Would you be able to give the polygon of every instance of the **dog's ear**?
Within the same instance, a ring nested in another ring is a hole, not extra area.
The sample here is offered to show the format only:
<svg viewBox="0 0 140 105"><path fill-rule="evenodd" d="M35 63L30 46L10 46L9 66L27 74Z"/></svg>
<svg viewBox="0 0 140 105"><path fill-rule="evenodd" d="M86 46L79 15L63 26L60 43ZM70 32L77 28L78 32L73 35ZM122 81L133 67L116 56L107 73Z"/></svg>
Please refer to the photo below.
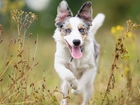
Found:
<svg viewBox="0 0 140 105"><path fill-rule="evenodd" d="M55 25L60 27L62 27L61 24L62 26L62 22L67 18L70 17L74 16L73 15L66 1L64 0L61 2L60 3L57 9L57 16L55 20L56 24Z"/></svg>
<svg viewBox="0 0 140 105"><path fill-rule="evenodd" d="M84 3L80 10L78 12L77 17L78 17L84 20L84 22L88 24L89 25L93 24L92 23L92 3L91 2L88 2Z"/></svg>

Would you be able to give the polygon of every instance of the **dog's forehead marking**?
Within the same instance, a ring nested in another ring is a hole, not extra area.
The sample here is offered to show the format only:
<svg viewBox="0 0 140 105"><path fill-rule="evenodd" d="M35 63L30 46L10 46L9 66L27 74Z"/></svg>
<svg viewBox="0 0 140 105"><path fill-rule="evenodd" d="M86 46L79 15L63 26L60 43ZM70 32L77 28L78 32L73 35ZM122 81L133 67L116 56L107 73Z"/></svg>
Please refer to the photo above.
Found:
<svg viewBox="0 0 140 105"><path fill-rule="evenodd" d="M85 30L85 34L83 35L81 34L82 39L85 40L87 36L87 30L88 32L86 25L82 20L77 17L72 17L74 18L70 18L70 20L69 20L71 24L71 27L77 30L78 30L79 33L79 29L82 28Z"/></svg>
<svg viewBox="0 0 140 105"><path fill-rule="evenodd" d="M87 30L88 30L87 26L85 24L81 23L78 25L78 29L84 28L82 29Z"/></svg>
<svg viewBox="0 0 140 105"><path fill-rule="evenodd" d="M72 17L70 18L66 21L64 23L65 28L63 29L69 29L73 32L75 32L74 36L79 36L79 34L84 42L85 38L86 39L88 31L88 27L80 18L76 17ZM79 29L80 29L83 28L85 32L83 33L85 34L80 33ZM71 34L70 34L68 35L73 35ZM80 37L79 37L79 38L80 38Z"/></svg>
<svg viewBox="0 0 140 105"><path fill-rule="evenodd" d="M67 28L71 30L72 30L72 28L71 24L67 24Z"/></svg>
<svg viewBox="0 0 140 105"><path fill-rule="evenodd" d="M77 17L71 17L69 20L70 23L73 28L77 29L77 27L80 26L78 25L83 23L82 20Z"/></svg>
<svg viewBox="0 0 140 105"><path fill-rule="evenodd" d="M78 26L79 30L81 28L83 28L83 24L80 23Z"/></svg>

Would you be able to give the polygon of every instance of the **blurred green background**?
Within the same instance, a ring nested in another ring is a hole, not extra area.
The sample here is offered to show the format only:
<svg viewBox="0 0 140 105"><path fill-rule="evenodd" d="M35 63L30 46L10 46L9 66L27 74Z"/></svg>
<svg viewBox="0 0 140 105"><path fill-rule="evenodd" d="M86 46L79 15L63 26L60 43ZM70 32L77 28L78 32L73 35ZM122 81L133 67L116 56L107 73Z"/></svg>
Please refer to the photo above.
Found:
<svg viewBox="0 0 140 105"><path fill-rule="evenodd" d="M16 9L21 9L28 12L29 11L31 11L37 14L38 18L38 20L34 22L34 23L31 28L32 32L41 35L39 36L44 35L52 36L53 33L55 28L54 24L55 24L54 22L56 14L57 7L61 0L0 0L0 22L3 26L4 29L10 29L11 25L11 13L10 15L11 10ZM90 0L93 4L93 18L97 13L101 12L105 14L106 15L106 19L104 25L104 27L109 27L120 24L124 23L126 20L130 19L137 22L140 22L140 8L139 3L140 5L140 0L98 0ZM75 15L83 3L87 1L88 0L67 0L68 3L70 7L74 14Z"/></svg>

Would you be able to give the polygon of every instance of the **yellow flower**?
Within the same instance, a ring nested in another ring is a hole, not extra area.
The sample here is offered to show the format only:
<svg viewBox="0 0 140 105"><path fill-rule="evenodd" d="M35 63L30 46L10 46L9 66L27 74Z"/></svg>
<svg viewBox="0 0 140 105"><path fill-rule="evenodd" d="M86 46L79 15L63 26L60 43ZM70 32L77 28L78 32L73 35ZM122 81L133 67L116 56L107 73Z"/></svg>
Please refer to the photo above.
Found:
<svg viewBox="0 0 140 105"><path fill-rule="evenodd" d="M130 32L128 32L127 35L127 37L131 38L132 37L132 33Z"/></svg>
<svg viewBox="0 0 140 105"><path fill-rule="evenodd" d="M117 32L118 31L123 31L124 29L122 26L118 25L116 27Z"/></svg>
<svg viewBox="0 0 140 105"><path fill-rule="evenodd" d="M111 29L111 34L115 34L116 33L116 29L117 28L113 27Z"/></svg>
<svg viewBox="0 0 140 105"><path fill-rule="evenodd" d="M111 34L116 34L124 30L124 27L123 27L119 25L115 26L117 27L111 27Z"/></svg>

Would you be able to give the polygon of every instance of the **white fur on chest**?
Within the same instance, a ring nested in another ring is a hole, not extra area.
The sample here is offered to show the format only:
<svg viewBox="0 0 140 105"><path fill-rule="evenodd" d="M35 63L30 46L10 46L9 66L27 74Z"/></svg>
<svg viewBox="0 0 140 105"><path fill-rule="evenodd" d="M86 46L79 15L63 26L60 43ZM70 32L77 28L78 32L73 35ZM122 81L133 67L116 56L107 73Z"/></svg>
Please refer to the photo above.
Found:
<svg viewBox="0 0 140 105"><path fill-rule="evenodd" d="M77 79L79 79L83 73L84 72L87 70L92 69L94 69L95 64L94 51L94 46L92 40L91 43L90 41L88 45L84 46L83 53L83 54L82 58L78 59L73 59L71 62L71 56L69 50L65 44L66 43L61 42L61 44L58 40L57 45L57 50L55 54L55 58L59 63L63 63L64 66L68 69L75 75Z"/></svg>
<svg viewBox="0 0 140 105"><path fill-rule="evenodd" d="M90 60L81 58L81 59L78 60L74 59L70 62L67 62L66 66L69 70L73 72L73 73L76 77L78 80L80 78L84 71L85 72L87 70L92 69L94 66L94 62L92 65L92 62Z"/></svg>

